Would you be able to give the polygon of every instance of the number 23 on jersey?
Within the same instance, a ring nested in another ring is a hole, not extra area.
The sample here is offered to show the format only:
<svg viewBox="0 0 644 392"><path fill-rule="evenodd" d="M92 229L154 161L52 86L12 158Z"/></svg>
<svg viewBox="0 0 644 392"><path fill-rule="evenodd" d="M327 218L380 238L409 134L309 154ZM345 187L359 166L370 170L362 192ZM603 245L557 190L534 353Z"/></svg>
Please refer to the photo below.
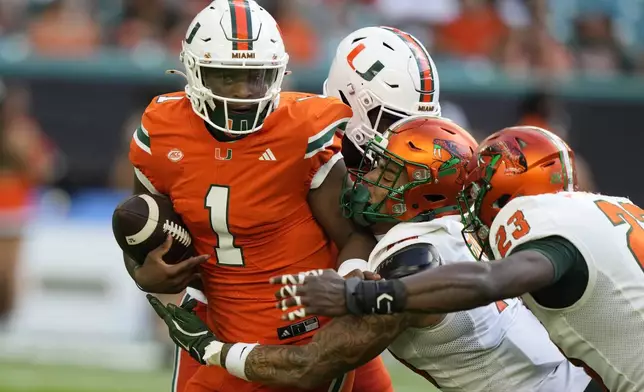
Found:
<svg viewBox="0 0 644 392"><path fill-rule="evenodd" d="M505 257L512 245L512 239L518 240L530 232L531 228L524 215L521 210L517 210L510 216L505 225L500 225L495 236L498 251L501 257ZM510 234L511 238L507 237L511 226L513 229Z"/></svg>

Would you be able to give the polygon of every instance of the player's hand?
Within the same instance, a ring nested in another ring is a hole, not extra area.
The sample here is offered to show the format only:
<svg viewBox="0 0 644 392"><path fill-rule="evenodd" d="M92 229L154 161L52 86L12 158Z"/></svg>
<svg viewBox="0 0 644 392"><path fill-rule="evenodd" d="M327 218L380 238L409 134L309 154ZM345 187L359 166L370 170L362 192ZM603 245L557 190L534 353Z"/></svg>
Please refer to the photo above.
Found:
<svg viewBox="0 0 644 392"><path fill-rule="evenodd" d="M216 340L216 337L193 311L193 309L197 302L194 298L190 300L180 307L173 304L169 304L165 306L154 296L147 294L147 298L151 305L159 316L165 323L168 327L170 337L177 345L185 350L196 360L203 365L208 364L204 359L206 347L212 342Z"/></svg>
<svg viewBox="0 0 644 392"><path fill-rule="evenodd" d="M305 272L295 275L284 275L271 278L270 283L282 285L275 295L280 300L276 306L285 312L293 307L300 308L284 314L281 319L288 320L294 320L316 315L335 317L347 314L345 291L345 279L332 269L316 270Z"/></svg>
<svg viewBox="0 0 644 392"><path fill-rule="evenodd" d="M354 269L354 270L343 276L344 280L345 279L356 277L362 280L380 280L382 279L380 275L376 273L368 271L363 271L359 269Z"/></svg>
<svg viewBox="0 0 644 392"><path fill-rule="evenodd" d="M163 260L163 256L170 250L172 243L172 236L168 235L164 243L157 248L148 253L142 265L134 270L133 277L138 286L144 291L153 293L172 294L179 293L185 289L190 282L200 278L197 267L209 259L211 255L203 255L192 257L173 265L166 264Z"/></svg>

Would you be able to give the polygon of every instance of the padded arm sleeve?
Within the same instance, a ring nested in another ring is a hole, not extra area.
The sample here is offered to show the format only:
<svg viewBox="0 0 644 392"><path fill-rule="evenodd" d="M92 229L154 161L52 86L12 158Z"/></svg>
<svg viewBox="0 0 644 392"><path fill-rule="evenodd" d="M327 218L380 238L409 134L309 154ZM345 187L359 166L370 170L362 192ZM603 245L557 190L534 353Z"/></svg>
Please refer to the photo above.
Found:
<svg viewBox="0 0 644 392"><path fill-rule="evenodd" d="M553 282L557 282L560 278L573 268L579 263L585 263L583 256L575 246L568 240L560 236L551 236L527 242L516 247L511 253L527 250L536 251L542 253L552 264L555 272Z"/></svg>

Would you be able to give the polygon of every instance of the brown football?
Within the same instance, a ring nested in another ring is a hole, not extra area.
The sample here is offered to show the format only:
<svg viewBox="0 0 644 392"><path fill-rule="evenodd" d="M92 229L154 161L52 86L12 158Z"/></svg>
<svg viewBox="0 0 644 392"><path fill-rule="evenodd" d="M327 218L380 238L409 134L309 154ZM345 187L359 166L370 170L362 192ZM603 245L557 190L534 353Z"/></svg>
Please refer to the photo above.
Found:
<svg viewBox="0 0 644 392"><path fill-rule="evenodd" d="M161 245L169 233L173 238L172 246L163 259L167 264L173 264L195 255L191 236L180 217L173 209L172 201L167 196L150 194L137 194L128 198L116 207L112 219L113 234L120 247L125 253L139 264L143 263L148 253Z"/></svg>

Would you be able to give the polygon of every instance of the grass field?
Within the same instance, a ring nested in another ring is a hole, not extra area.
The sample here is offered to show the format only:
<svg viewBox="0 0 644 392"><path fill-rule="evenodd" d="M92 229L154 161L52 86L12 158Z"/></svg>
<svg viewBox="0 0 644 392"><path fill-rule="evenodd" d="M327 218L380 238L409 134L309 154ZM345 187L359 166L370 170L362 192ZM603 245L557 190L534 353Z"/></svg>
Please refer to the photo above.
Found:
<svg viewBox="0 0 644 392"><path fill-rule="evenodd" d="M157 372L140 373L122 372L88 368L79 368L44 365L35 365L0 362L0 392L169 392L171 375L170 370ZM401 392L421 391L432 392L436 391L428 382L397 363L388 361L391 374L394 381L395 390Z"/></svg>

